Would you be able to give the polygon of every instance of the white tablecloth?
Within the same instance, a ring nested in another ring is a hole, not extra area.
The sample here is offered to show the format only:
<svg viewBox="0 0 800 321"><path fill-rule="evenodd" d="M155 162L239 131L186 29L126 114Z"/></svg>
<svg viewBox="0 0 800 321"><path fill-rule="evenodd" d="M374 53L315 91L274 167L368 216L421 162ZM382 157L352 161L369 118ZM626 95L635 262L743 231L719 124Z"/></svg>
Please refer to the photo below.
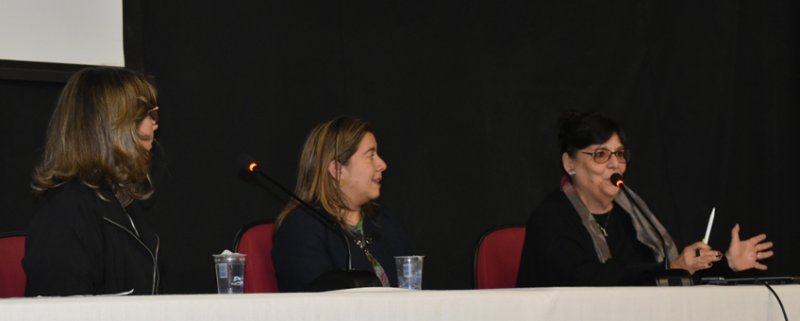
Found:
<svg viewBox="0 0 800 321"><path fill-rule="evenodd" d="M687 320L784 320L777 301L765 286L704 286L663 288L647 287L505 289L495 290L421 291L376 288L347 290L323 293L216 295L189 295L41 298L22 298L0 299L0 320L170 320L371 320L593 320L662 320L666 321ZM800 320L800 285L773 286L783 302L790 320Z"/></svg>

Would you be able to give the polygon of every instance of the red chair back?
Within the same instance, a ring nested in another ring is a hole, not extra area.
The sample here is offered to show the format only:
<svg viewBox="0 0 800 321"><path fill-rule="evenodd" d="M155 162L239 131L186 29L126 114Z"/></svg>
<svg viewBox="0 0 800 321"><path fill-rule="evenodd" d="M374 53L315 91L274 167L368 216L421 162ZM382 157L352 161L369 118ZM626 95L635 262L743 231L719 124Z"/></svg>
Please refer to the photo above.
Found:
<svg viewBox="0 0 800 321"><path fill-rule="evenodd" d="M279 292L274 267L272 262L271 253L273 241L274 222L264 220L251 223L242 228L237 234L234 245L234 251L240 253L247 254L245 267L244 290L245 293L275 293Z"/></svg>
<svg viewBox="0 0 800 321"><path fill-rule="evenodd" d="M7 233L0 235L0 298L23 297L25 292L26 280L26 276L21 261L24 256L25 244L25 236L21 233Z"/></svg>
<svg viewBox="0 0 800 321"><path fill-rule="evenodd" d="M474 270L475 286L478 289L511 288L515 287L517 278L526 229L522 226L516 226L512 227L503 227L490 230L483 235L479 241L476 249Z"/></svg>

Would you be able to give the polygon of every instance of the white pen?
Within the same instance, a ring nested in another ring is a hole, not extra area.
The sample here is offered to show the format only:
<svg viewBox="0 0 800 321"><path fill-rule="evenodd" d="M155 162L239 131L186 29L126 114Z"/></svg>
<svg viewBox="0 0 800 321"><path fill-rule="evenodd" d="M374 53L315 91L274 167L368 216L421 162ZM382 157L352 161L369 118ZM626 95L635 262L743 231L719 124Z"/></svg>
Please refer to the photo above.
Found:
<svg viewBox="0 0 800 321"><path fill-rule="evenodd" d="M708 244L709 238L710 238L710 234L714 219L715 213L715 206L712 210L708 223L707 228L705 234L705 236L702 241L703 243Z"/></svg>

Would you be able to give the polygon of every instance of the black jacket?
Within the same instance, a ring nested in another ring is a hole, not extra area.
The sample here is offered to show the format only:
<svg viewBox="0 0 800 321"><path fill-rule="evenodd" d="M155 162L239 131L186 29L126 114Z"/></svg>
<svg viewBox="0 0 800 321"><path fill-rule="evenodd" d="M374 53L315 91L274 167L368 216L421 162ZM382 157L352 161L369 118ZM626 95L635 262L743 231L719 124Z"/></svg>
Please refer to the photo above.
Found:
<svg viewBox="0 0 800 321"><path fill-rule="evenodd" d="M286 216L275 235L272 253L272 257L279 288L281 292L293 292L304 291L309 284L322 274L332 269L347 269L347 252L342 234L326 226L305 210L297 209ZM371 238L366 247L384 269L392 286L397 286L397 276L394 256L411 255L406 236L385 211L378 210L376 216L365 215L363 225L364 235L367 239ZM354 242L348 241L352 255L352 264L354 269L374 272L373 268L363 251ZM322 214L331 215L322 210Z"/></svg>
<svg viewBox="0 0 800 321"><path fill-rule="evenodd" d="M534 211L528 221L516 287L594 286L611 286L628 284L635 281L645 270L663 269L663 265L654 263L633 266L614 256L603 264L598 260L593 241L583 224L577 212L565 194L559 190L552 192Z"/></svg>
<svg viewBox="0 0 800 321"><path fill-rule="evenodd" d="M143 220L141 209L136 201L124 210L111 190L98 189L107 201L99 198L94 189L71 180L59 187L46 191L42 197L39 210L31 222L26 233L25 257L21 260L27 276L26 296L51 296L112 294L133 290L133 294L157 294L159 286L158 255L160 242L158 237ZM131 223L132 219L136 228Z"/></svg>

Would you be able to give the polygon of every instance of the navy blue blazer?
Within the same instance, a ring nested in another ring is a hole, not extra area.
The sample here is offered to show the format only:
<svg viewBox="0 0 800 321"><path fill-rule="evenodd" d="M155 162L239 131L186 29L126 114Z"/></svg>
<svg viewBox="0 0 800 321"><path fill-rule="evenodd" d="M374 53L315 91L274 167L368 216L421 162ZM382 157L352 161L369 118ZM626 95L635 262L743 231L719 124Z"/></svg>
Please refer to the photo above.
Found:
<svg viewBox="0 0 800 321"><path fill-rule="evenodd" d="M326 226L305 209L300 208L289 213L282 222L274 237L272 257L279 289L283 292L294 292L305 291L307 286L319 276L331 270L347 268L347 249L341 232ZM374 215L365 214L363 225L364 235L368 241L366 247L370 253L383 267L392 286L397 286L397 277L394 256L411 255L407 238L401 229L385 211L378 209ZM362 250L353 241L347 241L352 255L352 264L354 269L374 272L373 267ZM323 210L319 210L324 214L331 215Z"/></svg>

